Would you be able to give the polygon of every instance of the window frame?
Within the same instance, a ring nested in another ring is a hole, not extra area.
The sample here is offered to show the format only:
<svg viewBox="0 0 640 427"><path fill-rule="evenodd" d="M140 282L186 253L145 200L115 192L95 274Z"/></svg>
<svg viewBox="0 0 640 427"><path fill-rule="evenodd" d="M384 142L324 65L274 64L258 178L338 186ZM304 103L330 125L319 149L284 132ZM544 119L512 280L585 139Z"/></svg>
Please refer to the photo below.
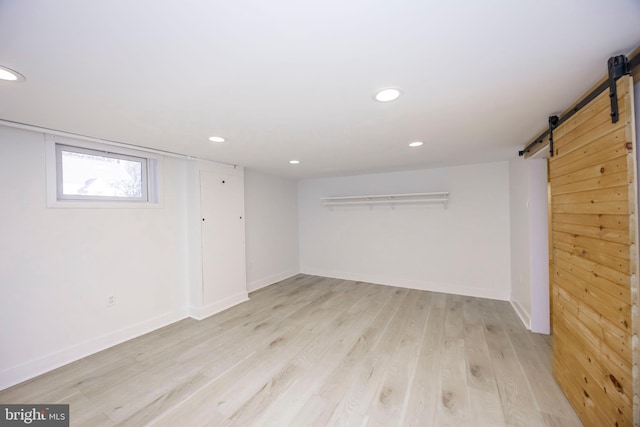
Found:
<svg viewBox="0 0 640 427"><path fill-rule="evenodd" d="M162 207L160 196L162 169L162 156L147 152L114 145L67 138L54 135L45 135L47 176L47 206L53 208L153 208ZM138 162L142 162L142 197L128 197L85 195L63 195L63 188L62 151L66 151Z"/></svg>
<svg viewBox="0 0 640 427"><path fill-rule="evenodd" d="M111 152L72 146L70 145L56 144L56 185L57 193L56 195L58 200L81 200L104 201L123 201L148 202L148 178L149 160L144 157L138 157ZM62 160L62 152L67 152L92 155L93 156L114 159L118 159L141 163L141 197L114 196L88 195L76 194L64 194L64 172Z"/></svg>

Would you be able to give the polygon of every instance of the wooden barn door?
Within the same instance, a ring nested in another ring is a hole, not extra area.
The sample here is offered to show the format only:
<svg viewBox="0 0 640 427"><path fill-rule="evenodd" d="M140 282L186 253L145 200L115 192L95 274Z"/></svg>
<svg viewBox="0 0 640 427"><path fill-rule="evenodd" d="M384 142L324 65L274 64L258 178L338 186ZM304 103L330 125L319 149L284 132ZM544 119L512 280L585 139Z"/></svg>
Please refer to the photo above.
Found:
<svg viewBox="0 0 640 427"><path fill-rule="evenodd" d="M620 121L612 124L609 94L607 90L554 131L554 155L549 161L552 211L553 268L553 290L554 374L585 426L630 426L640 421L634 403L638 390L637 365L635 379L633 366L638 364L636 343L632 343L632 336L638 332L637 313L638 288L637 213L636 169L632 77L624 76L617 81Z"/></svg>

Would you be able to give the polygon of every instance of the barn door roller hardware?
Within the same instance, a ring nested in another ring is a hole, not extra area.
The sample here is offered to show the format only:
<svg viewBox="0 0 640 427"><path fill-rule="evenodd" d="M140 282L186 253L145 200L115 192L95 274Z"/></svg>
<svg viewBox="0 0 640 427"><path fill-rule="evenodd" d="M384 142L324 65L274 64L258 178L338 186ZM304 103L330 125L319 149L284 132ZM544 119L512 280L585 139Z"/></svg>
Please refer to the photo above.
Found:
<svg viewBox="0 0 640 427"><path fill-rule="evenodd" d="M619 118L617 90L616 82L622 76L630 73L629 62L625 55L614 56L608 59L608 76L609 94L611 106L611 115L612 123L618 122Z"/></svg>
<svg viewBox="0 0 640 427"><path fill-rule="evenodd" d="M549 139L549 152L551 157L553 157L554 153L553 138L553 130L558 126L559 118L557 115L553 115L548 117L548 121L549 129L548 127Z"/></svg>
<svg viewBox="0 0 640 427"><path fill-rule="evenodd" d="M603 91L608 88L611 102L611 113L612 123L616 123L619 119L618 114L618 104L616 83L619 78L630 73L635 67L640 66L640 53L628 61L627 56L621 55L609 58L607 63L608 67L608 79L601 84L563 115L557 118L555 124L551 124L551 117L557 117L552 115L549 119L549 128L546 130L522 150L518 151L520 157L530 152L535 146L544 142L546 137L549 136L550 148L550 155L553 156L553 141L552 130L556 128L566 121L587 105Z"/></svg>

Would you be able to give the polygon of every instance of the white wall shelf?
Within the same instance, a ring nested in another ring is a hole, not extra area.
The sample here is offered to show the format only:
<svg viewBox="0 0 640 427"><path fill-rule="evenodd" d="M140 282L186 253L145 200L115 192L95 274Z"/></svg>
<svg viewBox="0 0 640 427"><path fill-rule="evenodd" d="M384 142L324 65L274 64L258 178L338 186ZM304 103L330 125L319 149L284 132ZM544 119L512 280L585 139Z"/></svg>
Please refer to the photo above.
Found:
<svg viewBox="0 0 640 427"><path fill-rule="evenodd" d="M436 192L432 193L418 193L400 194L378 195L351 196L320 198L321 205L330 208L344 206L348 206L363 205L371 207L375 205L389 205L393 207L396 205L411 204L442 204L446 210L449 196L449 192Z"/></svg>

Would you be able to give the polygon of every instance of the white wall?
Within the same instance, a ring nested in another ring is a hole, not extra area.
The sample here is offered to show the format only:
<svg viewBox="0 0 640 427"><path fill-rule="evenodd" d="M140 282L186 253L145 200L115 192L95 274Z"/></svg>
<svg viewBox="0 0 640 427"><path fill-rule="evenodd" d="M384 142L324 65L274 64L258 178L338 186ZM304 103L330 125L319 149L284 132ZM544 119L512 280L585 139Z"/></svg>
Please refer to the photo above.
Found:
<svg viewBox="0 0 640 427"><path fill-rule="evenodd" d="M530 243L528 202L529 184L529 174L527 161L521 158L510 161L509 173L510 189L511 267L511 281L512 287L510 297L511 303L527 328L530 328L531 307L530 262Z"/></svg>
<svg viewBox="0 0 640 427"><path fill-rule="evenodd" d="M511 277L512 286L510 299L515 310L527 328L539 333L550 333L548 249L547 173L546 159L530 159L516 158L509 163L510 187L511 260L512 264Z"/></svg>
<svg viewBox="0 0 640 427"><path fill-rule="evenodd" d="M186 176L185 160L165 158L161 208L116 209L84 209L46 208L45 154L44 135L34 132L0 127L0 186L2 205L0 212L0 303L0 389L123 341L186 317L187 287ZM106 307L107 295L115 295L115 306Z"/></svg>
<svg viewBox="0 0 640 427"><path fill-rule="evenodd" d="M306 180L299 182L300 260L301 272L311 274L365 281L397 286L505 300L510 296L509 173L508 162L493 163L425 170ZM450 191L450 201L446 210L440 206L378 207L371 210L367 207L336 208L332 211L320 205L320 197L421 192L433 192Z"/></svg>
<svg viewBox="0 0 640 427"><path fill-rule="evenodd" d="M247 290L252 291L299 273L298 240L297 182L249 170L245 170L245 194L247 278Z"/></svg>

